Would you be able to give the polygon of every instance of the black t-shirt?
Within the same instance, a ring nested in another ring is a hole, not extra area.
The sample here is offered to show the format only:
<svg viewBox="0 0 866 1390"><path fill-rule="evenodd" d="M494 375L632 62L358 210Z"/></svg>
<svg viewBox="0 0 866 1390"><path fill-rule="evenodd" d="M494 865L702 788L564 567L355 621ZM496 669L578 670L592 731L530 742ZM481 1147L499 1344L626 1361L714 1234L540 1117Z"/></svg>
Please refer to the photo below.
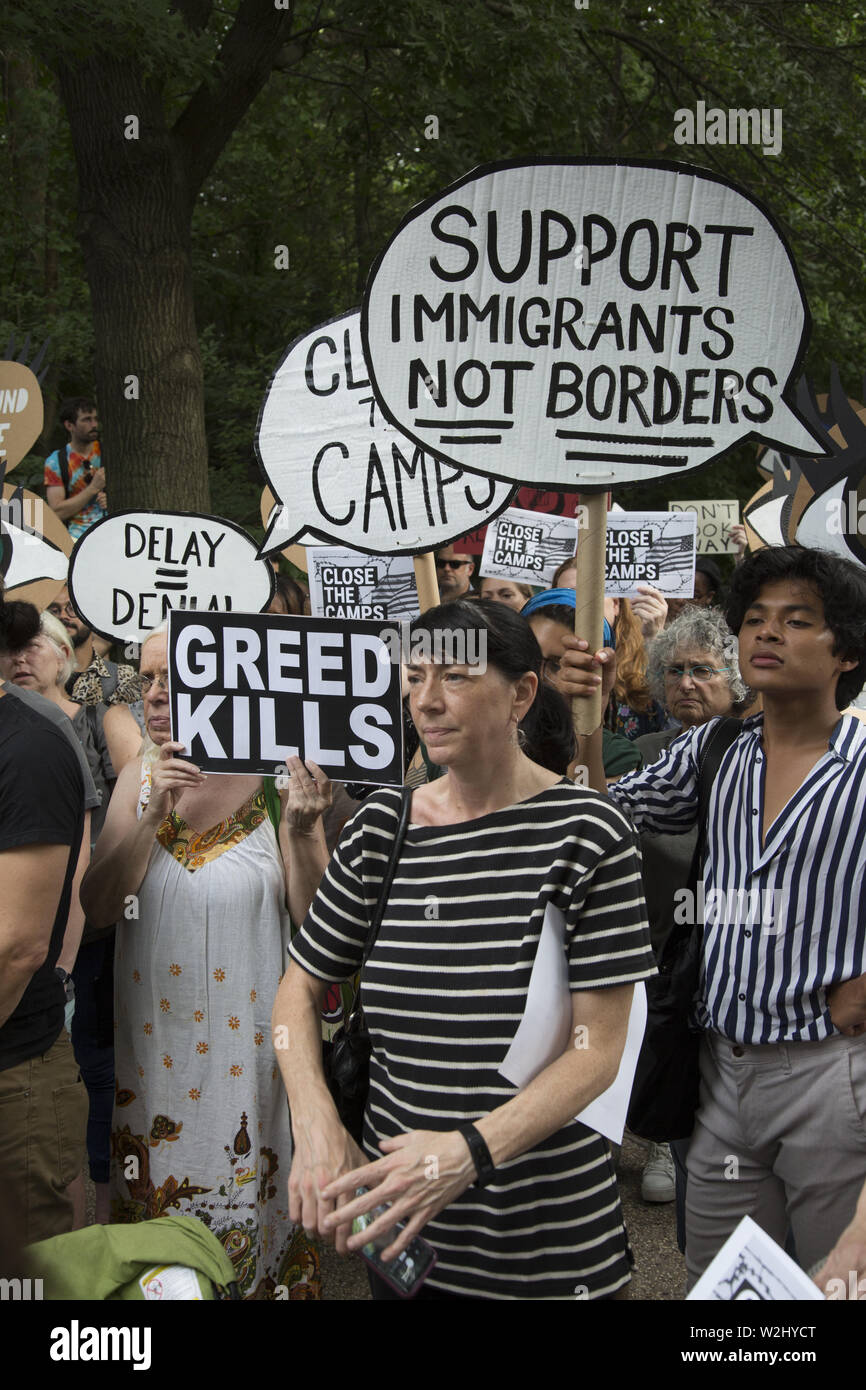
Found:
<svg viewBox="0 0 866 1390"><path fill-rule="evenodd" d="M69 845L68 861L46 960L31 978L14 1012L0 1029L0 1071L46 1052L58 1038L64 1023L64 990L54 972L68 918L72 882L78 858L84 819L84 785L75 753L62 732L21 701L7 696L0 698L0 853L32 844ZM0 876L5 871L0 857Z"/></svg>

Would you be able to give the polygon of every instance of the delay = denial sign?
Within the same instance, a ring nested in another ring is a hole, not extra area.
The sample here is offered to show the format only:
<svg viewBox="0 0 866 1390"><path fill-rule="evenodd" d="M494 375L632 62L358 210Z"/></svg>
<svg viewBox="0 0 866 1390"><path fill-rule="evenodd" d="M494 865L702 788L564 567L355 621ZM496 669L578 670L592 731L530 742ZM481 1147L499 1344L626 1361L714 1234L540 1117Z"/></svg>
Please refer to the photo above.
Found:
<svg viewBox="0 0 866 1390"><path fill-rule="evenodd" d="M169 614L169 693L172 739L182 744L191 760L205 772L278 774L292 755L315 761L333 780L398 785L403 781L402 714L399 664L391 661L391 651L377 622L263 614L173 612Z"/></svg>

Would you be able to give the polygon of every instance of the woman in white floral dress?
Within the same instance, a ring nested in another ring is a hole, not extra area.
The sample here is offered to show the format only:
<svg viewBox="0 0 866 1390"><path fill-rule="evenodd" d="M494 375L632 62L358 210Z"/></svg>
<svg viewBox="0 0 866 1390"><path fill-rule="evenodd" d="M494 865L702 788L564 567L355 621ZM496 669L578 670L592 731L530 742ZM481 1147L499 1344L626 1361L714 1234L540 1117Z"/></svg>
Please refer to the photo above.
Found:
<svg viewBox="0 0 866 1390"><path fill-rule="evenodd" d="M166 639L159 633L144 643L141 665L146 729L156 748L122 771L82 894L89 918L98 924L118 920L115 966L116 1024L116 1094L112 1133L113 1221L131 1222L172 1212L196 1215L221 1241L235 1266L242 1293L251 1298L319 1298L318 1258L315 1248L289 1220L285 1187L291 1160L289 1115L273 1053L269 1014L286 964L291 919L302 921L328 860L320 814L330 802L330 788L321 771L292 759L289 789L278 796L255 776L206 776L176 755L180 745L169 743Z"/></svg>

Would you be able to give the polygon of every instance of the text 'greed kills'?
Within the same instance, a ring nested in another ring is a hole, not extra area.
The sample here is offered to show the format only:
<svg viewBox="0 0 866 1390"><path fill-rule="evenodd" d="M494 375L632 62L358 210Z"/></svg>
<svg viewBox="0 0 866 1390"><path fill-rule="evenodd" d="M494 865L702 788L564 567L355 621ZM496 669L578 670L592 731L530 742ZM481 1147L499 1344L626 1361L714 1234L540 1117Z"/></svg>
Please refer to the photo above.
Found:
<svg viewBox="0 0 866 1390"><path fill-rule="evenodd" d="M260 633L248 626L227 626L217 631L196 623L182 627L172 654L179 687L177 695L177 737L195 758L195 739L208 758L242 760L254 758L276 765L295 755L305 757L330 768L347 766L349 762L371 770L387 767L395 755L394 719L381 701L395 677L387 648L375 634L276 628ZM325 747L322 729L326 718L330 729L346 726L348 733L344 746ZM197 696L189 692L202 688L221 692Z"/></svg>

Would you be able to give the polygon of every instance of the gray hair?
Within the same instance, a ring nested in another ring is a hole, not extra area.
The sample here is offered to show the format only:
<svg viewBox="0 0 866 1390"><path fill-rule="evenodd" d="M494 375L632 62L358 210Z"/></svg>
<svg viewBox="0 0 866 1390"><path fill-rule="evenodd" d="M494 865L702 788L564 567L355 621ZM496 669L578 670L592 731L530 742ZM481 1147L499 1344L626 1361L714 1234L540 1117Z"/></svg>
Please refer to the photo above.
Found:
<svg viewBox="0 0 866 1390"><path fill-rule="evenodd" d="M64 686L75 669L77 664L73 647L66 630L62 623L53 615L46 611L40 614L40 623L41 633L45 637L56 653L62 660L62 664L58 672L57 682L58 686Z"/></svg>
<svg viewBox="0 0 866 1390"><path fill-rule="evenodd" d="M754 695L741 677L738 662L737 639L728 626L722 613L718 609L689 606L649 644L647 679L653 695L664 705L666 698L664 672L666 666L675 665L680 654L687 651L710 652L722 665L733 668L724 672L734 705L749 704Z"/></svg>

